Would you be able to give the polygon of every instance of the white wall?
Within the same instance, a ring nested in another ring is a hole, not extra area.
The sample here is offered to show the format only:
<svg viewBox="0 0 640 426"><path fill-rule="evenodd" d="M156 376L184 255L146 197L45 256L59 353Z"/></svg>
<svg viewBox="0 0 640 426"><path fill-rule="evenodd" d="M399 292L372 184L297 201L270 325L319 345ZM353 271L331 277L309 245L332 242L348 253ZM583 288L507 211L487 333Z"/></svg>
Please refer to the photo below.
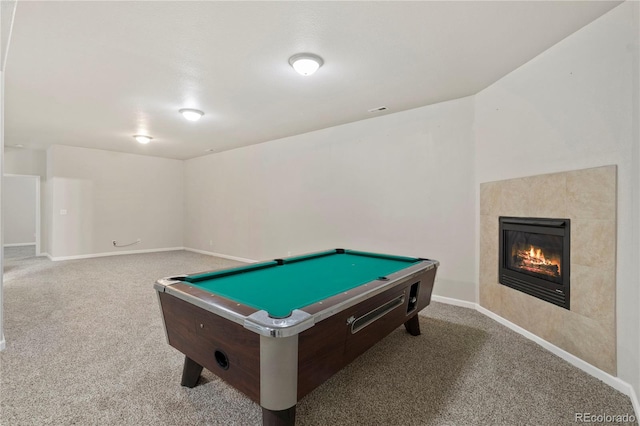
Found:
<svg viewBox="0 0 640 426"><path fill-rule="evenodd" d="M163 249L183 246L183 161L91 149L57 145L49 148L47 160L47 176L45 204L46 214L45 225L49 231L47 241L49 253L54 259L122 251ZM122 243L134 242L139 238L143 241L139 244L121 249L112 247L112 239Z"/></svg>
<svg viewBox="0 0 640 426"><path fill-rule="evenodd" d="M457 100L322 130L186 161L185 176L186 200L185 247L253 259L265 259L338 247L429 257L442 262L435 293L467 300L475 299L474 269L475 259L474 241L473 134L473 98Z"/></svg>
<svg viewBox="0 0 640 426"><path fill-rule="evenodd" d="M37 177L9 176L4 175L3 183L3 195L4 245L15 245L36 244L36 216Z"/></svg>
<svg viewBox="0 0 640 426"><path fill-rule="evenodd" d="M35 150L23 148L5 147L4 154L4 174L31 175L36 175L44 178L46 175L46 151L42 150Z"/></svg>
<svg viewBox="0 0 640 426"><path fill-rule="evenodd" d="M618 165L617 298L617 339L618 375L640 394L640 340L639 293L638 202L640 195L637 148L638 138L638 2L627 2L577 32L475 96L476 136L476 188L483 182L614 164Z"/></svg>

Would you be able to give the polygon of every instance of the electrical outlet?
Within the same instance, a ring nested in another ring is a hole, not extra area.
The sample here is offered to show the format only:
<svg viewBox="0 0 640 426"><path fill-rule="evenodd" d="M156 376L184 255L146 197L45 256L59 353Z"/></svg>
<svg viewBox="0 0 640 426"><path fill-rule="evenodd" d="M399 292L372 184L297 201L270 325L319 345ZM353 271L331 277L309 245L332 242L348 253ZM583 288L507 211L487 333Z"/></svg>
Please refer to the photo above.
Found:
<svg viewBox="0 0 640 426"><path fill-rule="evenodd" d="M210 240L209 243L210 246L213 246L213 240Z"/></svg>

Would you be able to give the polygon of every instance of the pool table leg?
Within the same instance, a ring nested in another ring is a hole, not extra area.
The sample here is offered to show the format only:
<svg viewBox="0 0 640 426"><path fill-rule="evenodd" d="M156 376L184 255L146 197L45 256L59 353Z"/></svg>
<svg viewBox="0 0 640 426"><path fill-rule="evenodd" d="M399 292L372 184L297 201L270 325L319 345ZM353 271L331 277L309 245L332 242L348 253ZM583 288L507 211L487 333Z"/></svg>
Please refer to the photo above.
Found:
<svg viewBox="0 0 640 426"><path fill-rule="evenodd" d="M417 336L421 334L420 330L418 314L414 315L414 316L404 323L406 330L413 336Z"/></svg>
<svg viewBox="0 0 640 426"><path fill-rule="evenodd" d="M263 407L262 410L263 426L295 426L295 419L296 405L288 409L276 411L267 409Z"/></svg>
<svg viewBox="0 0 640 426"><path fill-rule="evenodd" d="M200 377L203 367L191 359L189 357L185 356L181 385L187 387L191 388L195 387Z"/></svg>

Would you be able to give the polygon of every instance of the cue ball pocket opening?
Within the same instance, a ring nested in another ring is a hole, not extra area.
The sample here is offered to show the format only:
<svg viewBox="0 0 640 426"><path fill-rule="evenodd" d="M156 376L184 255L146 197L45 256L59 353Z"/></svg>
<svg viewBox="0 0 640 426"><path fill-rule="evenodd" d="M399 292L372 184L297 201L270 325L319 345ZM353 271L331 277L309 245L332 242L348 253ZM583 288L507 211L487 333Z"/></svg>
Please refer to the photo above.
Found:
<svg viewBox="0 0 640 426"><path fill-rule="evenodd" d="M226 354L220 350L216 350L214 353L214 356L217 363L222 369L227 370L229 367L229 362L228 358Z"/></svg>

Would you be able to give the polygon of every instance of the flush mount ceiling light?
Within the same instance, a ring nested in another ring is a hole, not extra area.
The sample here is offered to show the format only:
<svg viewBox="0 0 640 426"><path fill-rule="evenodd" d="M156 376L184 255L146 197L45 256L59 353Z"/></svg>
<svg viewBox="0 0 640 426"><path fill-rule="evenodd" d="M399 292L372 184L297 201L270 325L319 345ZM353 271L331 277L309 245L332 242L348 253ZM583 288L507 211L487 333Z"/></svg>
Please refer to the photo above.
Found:
<svg viewBox="0 0 640 426"><path fill-rule="evenodd" d="M179 110L179 114L180 112L184 117L186 119L190 121L198 121L204 114L204 112L200 111L201 110L186 108L184 108Z"/></svg>
<svg viewBox="0 0 640 426"><path fill-rule="evenodd" d="M148 144L152 139L152 137L144 135L136 135L132 136L136 139L136 141L142 144Z"/></svg>
<svg viewBox="0 0 640 426"><path fill-rule="evenodd" d="M290 65L294 68L295 71L304 76L308 76L316 72L323 64L323 59L317 55L308 53L300 53L292 56L289 60Z"/></svg>

